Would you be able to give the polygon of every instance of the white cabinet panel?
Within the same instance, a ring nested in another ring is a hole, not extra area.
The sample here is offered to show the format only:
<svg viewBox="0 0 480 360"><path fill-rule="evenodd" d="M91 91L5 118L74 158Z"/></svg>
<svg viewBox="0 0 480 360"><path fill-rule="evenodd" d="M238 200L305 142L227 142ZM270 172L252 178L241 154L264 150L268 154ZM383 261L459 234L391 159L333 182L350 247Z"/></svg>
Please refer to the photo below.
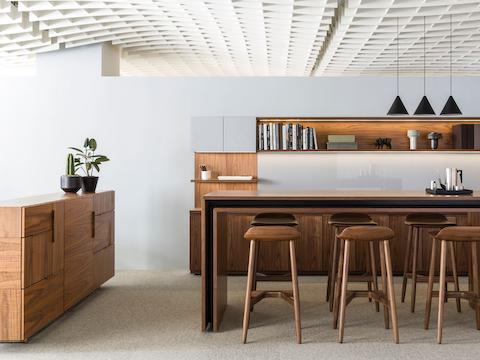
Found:
<svg viewBox="0 0 480 360"><path fill-rule="evenodd" d="M224 125L223 129L224 133L224 152L256 152L256 117L252 116L236 116L234 117L223 117Z"/></svg>
<svg viewBox="0 0 480 360"><path fill-rule="evenodd" d="M219 152L223 151L224 136L223 131L223 117L219 116L214 116L210 117L191 117L191 140L192 150L195 152L213 152L217 151Z"/></svg>

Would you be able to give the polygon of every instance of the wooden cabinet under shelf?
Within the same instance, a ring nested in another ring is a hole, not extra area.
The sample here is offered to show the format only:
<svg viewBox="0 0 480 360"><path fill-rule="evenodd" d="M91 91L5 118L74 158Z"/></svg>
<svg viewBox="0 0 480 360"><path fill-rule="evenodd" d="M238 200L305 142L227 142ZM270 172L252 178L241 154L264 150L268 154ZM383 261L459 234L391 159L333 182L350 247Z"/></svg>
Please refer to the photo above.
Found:
<svg viewBox="0 0 480 360"><path fill-rule="evenodd" d="M60 316L65 311L83 299L114 274L114 191L93 194L71 195L57 194L23 199L0 203L0 342L23 342Z"/></svg>

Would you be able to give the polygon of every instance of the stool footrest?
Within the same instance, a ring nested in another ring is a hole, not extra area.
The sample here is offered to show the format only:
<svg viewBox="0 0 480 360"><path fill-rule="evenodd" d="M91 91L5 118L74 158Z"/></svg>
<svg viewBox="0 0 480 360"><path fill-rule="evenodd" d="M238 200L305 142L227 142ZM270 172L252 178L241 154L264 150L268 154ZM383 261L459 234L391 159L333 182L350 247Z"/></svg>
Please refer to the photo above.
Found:
<svg viewBox="0 0 480 360"><path fill-rule="evenodd" d="M347 291L347 305L355 298L360 297L372 299L374 301L381 303L386 306L390 306L386 295L381 290L377 291L361 290L353 290L351 291Z"/></svg>
<svg viewBox="0 0 480 360"><path fill-rule="evenodd" d="M256 273L256 280L257 282L261 281L268 282L276 282L274 281L283 282L290 282L292 278L291 277L291 273L280 274L276 275L271 275L260 273Z"/></svg>
<svg viewBox="0 0 480 360"><path fill-rule="evenodd" d="M293 292L289 290L268 290L270 291L254 290L256 291L252 291L251 300L251 304L254 305L262 300L266 298L280 298L284 300L293 306Z"/></svg>

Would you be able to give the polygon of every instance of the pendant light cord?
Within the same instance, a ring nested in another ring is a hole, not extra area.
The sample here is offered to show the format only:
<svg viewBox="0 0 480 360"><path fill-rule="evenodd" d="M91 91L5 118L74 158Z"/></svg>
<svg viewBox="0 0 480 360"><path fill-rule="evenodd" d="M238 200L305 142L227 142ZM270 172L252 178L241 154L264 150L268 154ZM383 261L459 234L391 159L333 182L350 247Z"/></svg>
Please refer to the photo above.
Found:
<svg viewBox="0 0 480 360"><path fill-rule="evenodd" d="M397 46L397 96L399 96L399 17L397 17L397 40L396 38Z"/></svg>
<svg viewBox="0 0 480 360"><path fill-rule="evenodd" d="M452 14L450 14L450 94L452 97Z"/></svg>
<svg viewBox="0 0 480 360"><path fill-rule="evenodd" d="M424 67L424 96L426 96L426 16L424 16L424 40L423 38L424 46Z"/></svg>

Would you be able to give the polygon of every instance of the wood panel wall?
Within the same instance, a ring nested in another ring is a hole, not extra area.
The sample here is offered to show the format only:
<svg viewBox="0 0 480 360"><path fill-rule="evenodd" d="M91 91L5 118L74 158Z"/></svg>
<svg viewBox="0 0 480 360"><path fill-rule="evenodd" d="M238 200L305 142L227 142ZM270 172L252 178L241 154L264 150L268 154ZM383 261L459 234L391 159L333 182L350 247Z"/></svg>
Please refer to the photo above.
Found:
<svg viewBox="0 0 480 360"><path fill-rule="evenodd" d="M297 244L297 262L300 274L326 274L328 270L329 259L334 231L332 227L328 225L329 213L310 213L293 213L299 221L299 230L302 235ZM242 238L255 214L229 213L222 217L225 223L220 227L221 231L220 237L226 241L228 251L227 262L227 270L229 274L245 274L247 269L249 244ZM402 274L408 229L404 223L406 214L371 214L374 220L380 225L391 227L395 232L396 236L391 242L391 247L393 267L396 274ZM288 271L288 249L287 244L262 243L259 256L259 271L266 273L280 273ZM431 249L431 239L427 233L433 229L422 229L419 253L419 271L427 273L428 269ZM366 244L353 244L350 268L352 272L365 272L367 265ZM201 255L200 251L201 245L200 227L195 231L196 236L191 237L191 273L200 274ZM472 223L480 223L480 219L470 219L472 215L464 214L451 214L447 216L459 225L466 225ZM457 247L457 260L459 271L463 272L467 271L466 250L462 244ZM196 215L195 225L199 221L200 211Z"/></svg>

